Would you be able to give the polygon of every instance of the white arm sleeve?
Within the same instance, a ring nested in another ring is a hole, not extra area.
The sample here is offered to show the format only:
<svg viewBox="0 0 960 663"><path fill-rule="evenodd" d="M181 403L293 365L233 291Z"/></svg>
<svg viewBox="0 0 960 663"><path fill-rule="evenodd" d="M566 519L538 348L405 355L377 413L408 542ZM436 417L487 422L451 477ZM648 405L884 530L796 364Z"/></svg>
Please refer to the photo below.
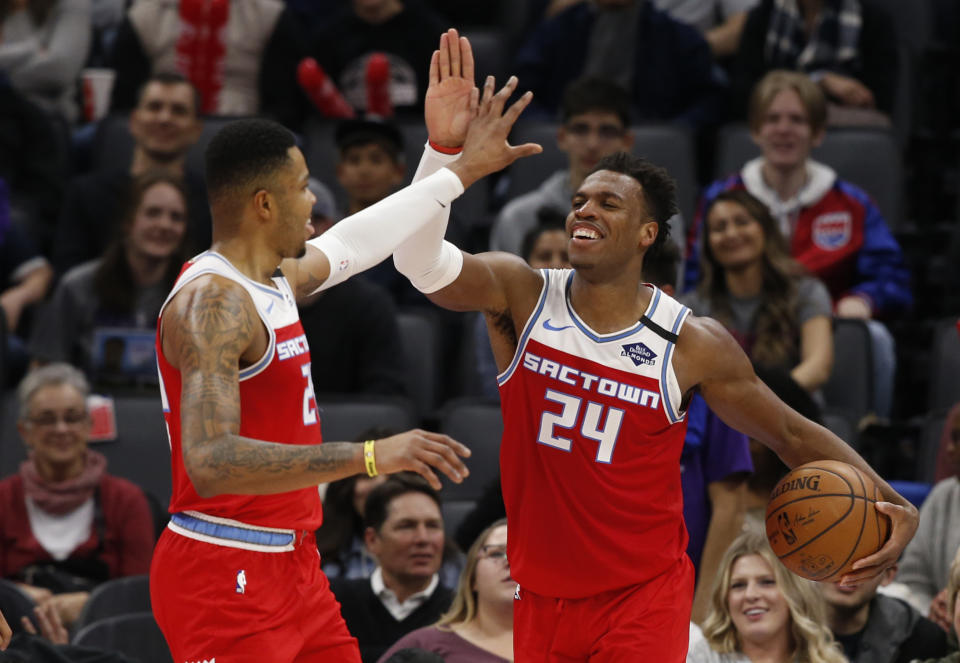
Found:
<svg viewBox="0 0 960 663"><path fill-rule="evenodd" d="M358 213L344 219L319 237L307 242L327 255L330 266L330 275L318 290L326 289L383 261L403 242L427 226L436 224L439 217L445 219L452 201L463 192L463 185L458 176L448 169L440 168L437 172L393 194Z"/></svg>
<svg viewBox="0 0 960 663"><path fill-rule="evenodd" d="M394 253L394 264L397 270L406 276L417 289L425 293L434 292L448 285L457 278L462 268L463 259L462 254L456 246L444 240L450 210L447 208L444 214L435 216L414 235L397 247ZM447 155L434 150L427 142L413 181L429 176L434 172L457 159L460 155Z"/></svg>

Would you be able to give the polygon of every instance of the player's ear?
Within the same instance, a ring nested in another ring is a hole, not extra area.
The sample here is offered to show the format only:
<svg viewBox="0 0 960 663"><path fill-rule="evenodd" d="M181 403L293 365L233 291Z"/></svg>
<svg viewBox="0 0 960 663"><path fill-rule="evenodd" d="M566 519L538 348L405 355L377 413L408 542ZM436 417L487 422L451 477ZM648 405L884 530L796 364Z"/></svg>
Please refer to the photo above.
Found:
<svg viewBox="0 0 960 663"><path fill-rule="evenodd" d="M659 225L656 221L650 220L644 222L641 227L640 246L647 249L655 242L658 233Z"/></svg>
<svg viewBox="0 0 960 663"><path fill-rule="evenodd" d="M276 206L276 201L270 192L266 189L260 188L253 195L253 200L254 208L261 219L269 218L274 213Z"/></svg>

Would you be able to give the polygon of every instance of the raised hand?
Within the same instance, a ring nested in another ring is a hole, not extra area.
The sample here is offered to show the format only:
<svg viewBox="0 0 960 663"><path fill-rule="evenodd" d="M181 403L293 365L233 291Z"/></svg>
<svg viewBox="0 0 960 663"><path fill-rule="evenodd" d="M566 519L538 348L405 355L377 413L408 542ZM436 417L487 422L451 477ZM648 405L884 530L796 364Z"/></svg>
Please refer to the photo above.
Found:
<svg viewBox="0 0 960 663"><path fill-rule="evenodd" d="M467 447L444 435L416 429L376 441L374 447L376 465L378 473L392 473L406 470L415 472L421 475L437 490L441 489L441 484L434 470L439 470L458 484L470 473L460 457L469 457L471 453Z"/></svg>
<svg viewBox="0 0 960 663"><path fill-rule="evenodd" d="M512 147L506 139L517 119L533 98L532 92L527 92L504 111L506 103L518 85L518 79L513 75L499 92L494 93L494 80L492 76L488 76L484 86L483 95L479 100L476 118L470 123L461 157L448 167L459 176L465 187L485 176L509 165L519 158L541 153L543 148L534 142Z"/></svg>
<svg viewBox="0 0 960 663"><path fill-rule="evenodd" d="M476 98L472 93L475 88L474 77L474 61L471 47L466 37L460 37L454 28L441 35L439 50L434 51L430 64L429 85L425 97L425 120L428 130L429 139L435 144L443 147L458 148L463 145L469 124L476 113Z"/></svg>

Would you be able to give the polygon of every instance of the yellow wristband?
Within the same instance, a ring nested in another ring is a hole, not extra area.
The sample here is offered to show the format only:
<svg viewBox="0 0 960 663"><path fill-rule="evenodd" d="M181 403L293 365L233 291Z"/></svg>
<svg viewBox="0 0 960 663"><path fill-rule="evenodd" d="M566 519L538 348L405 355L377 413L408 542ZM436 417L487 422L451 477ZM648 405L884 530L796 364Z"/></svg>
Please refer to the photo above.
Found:
<svg viewBox="0 0 960 663"><path fill-rule="evenodd" d="M375 477L379 474L376 467L374 447L375 440L368 440L364 442L363 455L366 471L369 477Z"/></svg>

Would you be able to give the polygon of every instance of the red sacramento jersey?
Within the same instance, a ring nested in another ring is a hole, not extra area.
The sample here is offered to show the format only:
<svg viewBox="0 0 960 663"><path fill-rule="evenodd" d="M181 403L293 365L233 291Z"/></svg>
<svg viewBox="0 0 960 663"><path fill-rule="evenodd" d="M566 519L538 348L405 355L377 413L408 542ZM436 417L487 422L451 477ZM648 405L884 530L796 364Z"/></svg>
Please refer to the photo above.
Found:
<svg viewBox="0 0 960 663"><path fill-rule="evenodd" d="M269 335L268 347L260 360L239 372L240 413L241 417L239 435L263 441L302 445L321 444L320 424L312 383L309 348L299 318L292 290L283 276L274 276L273 287L254 282L243 275L220 254L208 250L186 264L168 298L167 303L185 284L202 275L218 275L234 281L248 292ZM313 487L271 495L221 495L206 499L198 496L184 468L181 445L181 375L163 355L159 331L164 316L161 308L156 347L160 377L161 394L172 456L172 493L169 512L196 511L207 515L273 528L314 530L321 525L322 512L318 489Z"/></svg>
<svg viewBox="0 0 960 663"><path fill-rule="evenodd" d="M536 309L524 327L512 365L498 377L504 426L500 455L503 492L511 534L507 543L512 575L523 588L551 598L580 598L647 581L668 569L686 554L687 535L682 516L682 496L679 463L686 429L679 386L671 363L677 336L690 310L652 285L649 309L634 326L616 333L598 334L579 318L569 301L572 270L541 270L545 281Z"/></svg>

